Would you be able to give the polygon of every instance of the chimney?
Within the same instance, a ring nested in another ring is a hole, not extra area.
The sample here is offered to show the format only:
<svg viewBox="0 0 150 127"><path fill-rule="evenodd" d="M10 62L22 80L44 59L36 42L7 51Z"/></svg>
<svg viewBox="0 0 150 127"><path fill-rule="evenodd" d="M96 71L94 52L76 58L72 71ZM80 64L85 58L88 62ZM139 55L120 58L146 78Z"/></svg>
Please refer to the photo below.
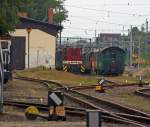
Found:
<svg viewBox="0 0 150 127"><path fill-rule="evenodd" d="M53 13L53 9L52 8L48 8L48 22L49 24L53 24L53 18L54 14Z"/></svg>
<svg viewBox="0 0 150 127"><path fill-rule="evenodd" d="M27 18L28 17L28 13L24 12L18 12L18 14L16 14L20 17L24 17Z"/></svg>

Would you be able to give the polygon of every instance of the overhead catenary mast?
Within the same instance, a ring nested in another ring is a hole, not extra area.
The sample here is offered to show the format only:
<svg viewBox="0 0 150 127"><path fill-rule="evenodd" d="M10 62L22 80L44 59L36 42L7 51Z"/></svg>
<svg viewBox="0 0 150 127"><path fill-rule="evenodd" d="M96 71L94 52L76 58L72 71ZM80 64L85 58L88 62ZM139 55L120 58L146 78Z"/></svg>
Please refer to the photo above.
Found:
<svg viewBox="0 0 150 127"><path fill-rule="evenodd" d="M146 35L148 32L148 20L146 18Z"/></svg>
<svg viewBox="0 0 150 127"><path fill-rule="evenodd" d="M130 38L130 66L132 66L132 60L133 48L133 43L132 30L132 25L131 25Z"/></svg>

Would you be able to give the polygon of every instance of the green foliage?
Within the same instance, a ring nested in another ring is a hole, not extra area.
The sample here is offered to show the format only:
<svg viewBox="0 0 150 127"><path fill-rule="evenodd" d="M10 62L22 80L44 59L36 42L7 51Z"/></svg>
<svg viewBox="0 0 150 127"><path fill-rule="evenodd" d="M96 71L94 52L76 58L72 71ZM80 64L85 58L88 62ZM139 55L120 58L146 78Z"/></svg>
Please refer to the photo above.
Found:
<svg viewBox="0 0 150 127"><path fill-rule="evenodd" d="M42 20L47 17L47 11L49 7L53 8L55 13L54 16L54 20L56 24L60 23L65 20L66 20L67 16L67 12L63 5L63 4L65 0L0 0L0 36L3 35L10 33L8 32L14 30L17 23L18 23L18 19L17 14L19 12L28 12L29 16L32 16L30 17L38 20Z"/></svg>
<svg viewBox="0 0 150 127"><path fill-rule="evenodd" d="M146 33L144 32L144 28L142 25L141 29L140 31L137 27L133 27L132 30L133 39L134 45L134 53L138 53L139 51L139 40L140 42L140 49L141 53L140 54L140 58L145 61L143 65L144 66L150 65L150 55L149 51L150 49L150 45L146 44L145 45L145 41L146 41L150 40L150 33ZM130 36L130 32L129 35L126 37L129 41Z"/></svg>
<svg viewBox="0 0 150 127"><path fill-rule="evenodd" d="M63 5L63 4L65 0L44 0L44 3L43 0L32 0L32 2L28 5L27 6L25 10L23 10L29 13L27 14L29 14L31 18L39 20L43 20L43 19L47 18L47 12L49 7L53 8L54 10L54 23L57 24L61 23L62 21L66 20L67 16L67 12Z"/></svg>
<svg viewBox="0 0 150 127"><path fill-rule="evenodd" d="M0 0L0 36L2 35L9 34L9 31L13 31L14 30L16 25L18 22L18 20L17 13L25 9L30 2L31 4L30 0Z"/></svg>
<svg viewBox="0 0 150 127"><path fill-rule="evenodd" d="M141 57L145 62L145 64L143 65L150 66L150 55L149 51L150 49L150 45L143 45L142 48L141 53Z"/></svg>
<svg viewBox="0 0 150 127"><path fill-rule="evenodd" d="M16 17L17 11L17 6L16 8L15 3L18 1L12 0L1 0L0 7L0 35L8 34L8 31L10 31L14 29L15 25L17 22L17 17L16 19L17 15Z"/></svg>

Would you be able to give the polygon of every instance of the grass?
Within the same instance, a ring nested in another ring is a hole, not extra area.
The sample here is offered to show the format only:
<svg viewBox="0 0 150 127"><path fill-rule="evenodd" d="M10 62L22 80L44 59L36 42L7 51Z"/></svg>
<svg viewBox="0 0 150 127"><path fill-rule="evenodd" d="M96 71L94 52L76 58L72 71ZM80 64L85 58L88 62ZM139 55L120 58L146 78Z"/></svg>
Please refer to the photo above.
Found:
<svg viewBox="0 0 150 127"><path fill-rule="evenodd" d="M121 97L119 98L123 98L121 99L133 105L138 108L142 108L143 110L148 109L149 109L150 103L150 101L147 100L142 97L134 95L130 93L123 93L117 96Z"/></svg>
<svg viewBox="0 0 150 127"><path fill-rule="evenodd" d="M150 102L149 100L144 98L140 96L135 95L134 92L126 89L122 90L124 89L120 90L116 90L116 91L114 90L107 90L106 93L110 96L108 97L112 99L110 100L116 100L120 102L121 102L121 103L126 105L127 104L130 108L130 106L135 108L137 109L141 109L142 111L149 112L150 114L149 105L150 107ZM115 93L113 92L115 91Z"/></svg>
<svg viewBox="0 0 150 127"><path fill-rule="evenodd" d="M94 78L92 77L94 76L86 76L78 75L70 73L59 71L54 70L50 70L34 69L29 69L31 70L17 71L16 70L15 75L18 76L23 76L27 77L36 78L48 80L55 80L66 83L73 84L77 84L79 85L80 83L85 85L85 84L89 85L87 84L96 84L97 82L98 81Z"/></svg>
<svg viewBox="0 0 150 127"><path fill-rule="evenodd" d="M54 70L50 70L46 69L44 70L41 68L34 68L34 69L19 71L15 71L14 75L17 76L22 76L26 77L42 79L49 80L56 80L60 82L65 83L66 85L70 84L69 85L73 84L71 85L96 85L98 83L98 79L103 78L114 81L114 82L123 83L134 83L138 81L137 78L136 78L125 76L105 77L94 75L79 75L66 72L58 71Z"/></svg>
<svg viewBox="0 0 150 127"><path fill-rule="evenodd" d="M123 76L111 77L106 77L106 79L111 80L115 82L123 84L130 83L135 83L139 81L137 78L129 76L127 76L121 75Z"/></svg>

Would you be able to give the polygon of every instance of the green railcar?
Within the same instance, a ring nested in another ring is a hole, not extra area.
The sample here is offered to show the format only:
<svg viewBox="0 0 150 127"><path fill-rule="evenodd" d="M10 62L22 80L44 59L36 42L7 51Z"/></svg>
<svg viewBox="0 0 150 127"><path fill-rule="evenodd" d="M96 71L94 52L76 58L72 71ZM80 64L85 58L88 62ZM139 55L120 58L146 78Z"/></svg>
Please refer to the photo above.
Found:
<svg viewBox="0 0 150 127"><path fill-rule="evenodd" d="M110 47L108 48L107 48L96 54L96 70L97 74L104 75L115 75L122 74L124 70L125 64L126 54L124 50L118 47Z"/></svg>

